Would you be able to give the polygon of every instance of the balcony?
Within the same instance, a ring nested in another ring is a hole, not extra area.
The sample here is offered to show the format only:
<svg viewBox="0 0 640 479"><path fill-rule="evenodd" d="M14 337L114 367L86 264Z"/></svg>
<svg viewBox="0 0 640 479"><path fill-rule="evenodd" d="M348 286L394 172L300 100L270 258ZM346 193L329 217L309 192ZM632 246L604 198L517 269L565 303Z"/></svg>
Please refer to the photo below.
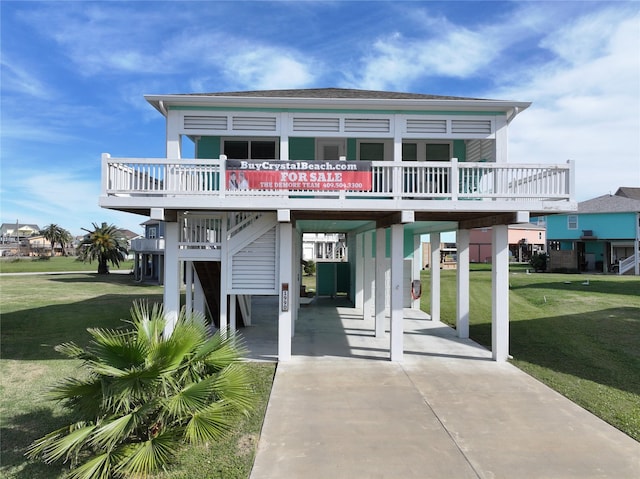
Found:
<svg viewBox="0 0 640 479"><path fill-rule="evenodd" d="M152 253L163 252L165 248L165 242L164 238L139 238L131 241L131 251L141 253Z"/></svg>
<svg viewBox="0 0 640 479"><path fill-rule="evenodd" d="M320 189L307 189L300 187L229 190L221 179L226 177L227 159L152 159L112 158L105 153L102 162L102 194L99 202L102 207L145 214L152 208L187 210L270 210L285 209L303 211L393 211L412 210L418 212L506 212L523 211L551 213L575 211L573 162L557 165L490 163L484 162L458 162L455 158L448 162L407 162L377 161L371 163L370 185L356 187L351 184L324 183Z"/></svg>

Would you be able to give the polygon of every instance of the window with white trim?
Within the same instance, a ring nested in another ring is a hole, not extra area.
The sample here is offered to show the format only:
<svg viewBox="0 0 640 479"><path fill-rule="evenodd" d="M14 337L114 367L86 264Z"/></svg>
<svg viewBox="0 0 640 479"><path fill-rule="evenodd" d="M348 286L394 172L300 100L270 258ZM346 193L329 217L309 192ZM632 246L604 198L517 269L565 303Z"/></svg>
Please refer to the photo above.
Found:
<svg viewBox="0 0 640 479"><path fill-rule="evenodd" d="M567 218L567 229L570 230L574 230L578 229L578 216L576 215L568 215Z"/></svg>

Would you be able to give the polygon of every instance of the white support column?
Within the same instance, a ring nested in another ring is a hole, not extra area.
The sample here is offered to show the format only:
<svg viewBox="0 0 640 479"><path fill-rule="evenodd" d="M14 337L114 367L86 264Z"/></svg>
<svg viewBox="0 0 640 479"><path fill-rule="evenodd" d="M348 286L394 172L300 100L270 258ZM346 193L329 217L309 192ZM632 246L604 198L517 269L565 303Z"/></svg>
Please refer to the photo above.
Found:
<svg viewBox="0 0 640 479"><path fill-rule="evenodd" d="M508 235L508 225L498 225L492 227L492 358L496 361L506 361L509 353L509 260Z"/></svg>
<svg viewBox="0 0 640 479"><path fill-rule="evenodd" d="M373 316L374 306L373 289L373 285L375 277L375 265L373 261L373 233L368 231L364 235L364 290L363 319L368 320Z"/></svg>
<svg viewBox="0 0 640 479"><path fill-rule="evenodd" d="M228 323L228 307L227 296L229 271L231 267L231 260L228 245L228 241L222 241L220 273L219 314L219 328L223 335L227 329ZM231 213L227 213L222 219L221 238L227 238L227 224L228 220L227 216Z"/></svg>
<svg viewBox="0 0 640 479"><path fill-rule="evenodd" d="M387 295L385 280L386 268L386 230L383 228L376 228L376 248L375 271L375 337L383 337L385 333L385 299Z"/></svg>
<svg viewBox="0 0 640 479"><path fill-rule="evenodd" d="M291 223L279 223L279 276L280 280L278 309L279 313L278 318L278 357L279 361L291 360L292 328L292 319L291 296L297 292L291 290L293 284L292 272L293 268L292 264L293 236Z"/></svg>
<svg viewBox="0 0 640 479"><path fill-rule="evenodd" d="M457 313L456 324L457 334L459 338L469 338L469 278L469 262L470 254L469 250L470 236L470 231L466 229L459 229L456 236L457 240Z"/></svg>
<svg viewBox="0 0 640 479"><path fill-rule="evenodd" d="M431 276L431 287L430 291L431 295L431 308L430 315L432 321L440 321L440 290L441 286L440 281L440 249L441 237L440 233L430 233L430 238L431 256L430 260Z"/></svg>
<svg viewBox="0 0 640 479"><path fill-rule="evenodd" d="M165 225L165 266L163 304L166 322L164 332L167 337L173 332L178 316L180 308L180 262L178 258L179 227L179 223L175 222L167 222Z"/></svg>
<svg viewBox="0 0 640 479"><path fill-rule="evenodd" d="M364 235L359 233L356 237L354 242L356 246L352 257L355 262L355 293L354 304L356 308L361 309L363 308L364 300L363 288L364 274L364 266L363 249ZM351 258L351 251L350 256Z"/></svg>
<svg viewBox="0 0 640 479"><path fill-rule="evenodd" d="M167 112L167 124L166 133L167 137L166 152L167 158L177 159L182 157L182 153L181 136L179 132L183 127L181 112L175 110Z"/></svg>
<svg viewBox="0 0 640 479"><path fill-rule="evenodd" d="M420 247L421 243L420 239L420 235L413 235L413 241L414 251L412 257L412 280L416 280L420 281L421 277L421 262L420 258L421 256ZM412 309L420 310L421 298L416 298L412 300Z"/></svg>
<svg viewBox="0 0 640 479"><path fill-rule="evenodd" d="M398 362L403 361L403 292L404 234L404 228L402 224L395 224L391 226L391 276L390 309L391 322L390 329L390 350L391 361Z"/></svg>

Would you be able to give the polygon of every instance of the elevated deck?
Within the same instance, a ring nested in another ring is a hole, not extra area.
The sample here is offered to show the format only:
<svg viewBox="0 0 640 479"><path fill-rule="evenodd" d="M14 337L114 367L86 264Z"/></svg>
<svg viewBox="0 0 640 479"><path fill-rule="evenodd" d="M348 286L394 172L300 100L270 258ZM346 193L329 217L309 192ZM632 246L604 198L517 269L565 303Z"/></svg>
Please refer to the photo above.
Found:
<svg viewBox="0 0 640 479"><path fill-rule="evenodd" d="M549 165L461 162L454 159L448 162L410 162L376 161L371 166L371 184L366 186L332 182L321 183L317 189L300 187L272 188L229 189L225 183L227 159L156 159L112 158L105 153L102 162L102 192L99 203L102 207L146 215L150 214L151 209L225 211L288 210L300 218L334 217L379 219L396 212L413 211L415 221L463 221L495 214L525 211L535 214L548 214L573 211L576 205L573 192L574 175L572 162L560 165Z"/></svg>

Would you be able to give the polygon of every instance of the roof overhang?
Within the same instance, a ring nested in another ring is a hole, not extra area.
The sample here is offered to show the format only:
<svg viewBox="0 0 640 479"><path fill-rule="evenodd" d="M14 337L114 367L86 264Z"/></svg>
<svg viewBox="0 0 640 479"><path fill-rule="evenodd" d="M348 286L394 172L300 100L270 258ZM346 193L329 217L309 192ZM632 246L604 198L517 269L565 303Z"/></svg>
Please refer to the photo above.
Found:
<svg viewBox="0 0 640 479"><path fill-rule="evenodd" d="M530 106L531 102L505 101L501 100L430 98L421 99L385 98L327 98L283 97L273 96L265 97L232 95L228 96L220 95L205 95L190 94L188 95L145 95L145 99L162 114L166 116L169 109L189 107L271 109L321 109L334 110L338 109L381 110L392 112L427 111L431 110L456 112L461 111L469 112L480 111L484 112L491 111L507 115L510 121L517 114Z"/></svg>

